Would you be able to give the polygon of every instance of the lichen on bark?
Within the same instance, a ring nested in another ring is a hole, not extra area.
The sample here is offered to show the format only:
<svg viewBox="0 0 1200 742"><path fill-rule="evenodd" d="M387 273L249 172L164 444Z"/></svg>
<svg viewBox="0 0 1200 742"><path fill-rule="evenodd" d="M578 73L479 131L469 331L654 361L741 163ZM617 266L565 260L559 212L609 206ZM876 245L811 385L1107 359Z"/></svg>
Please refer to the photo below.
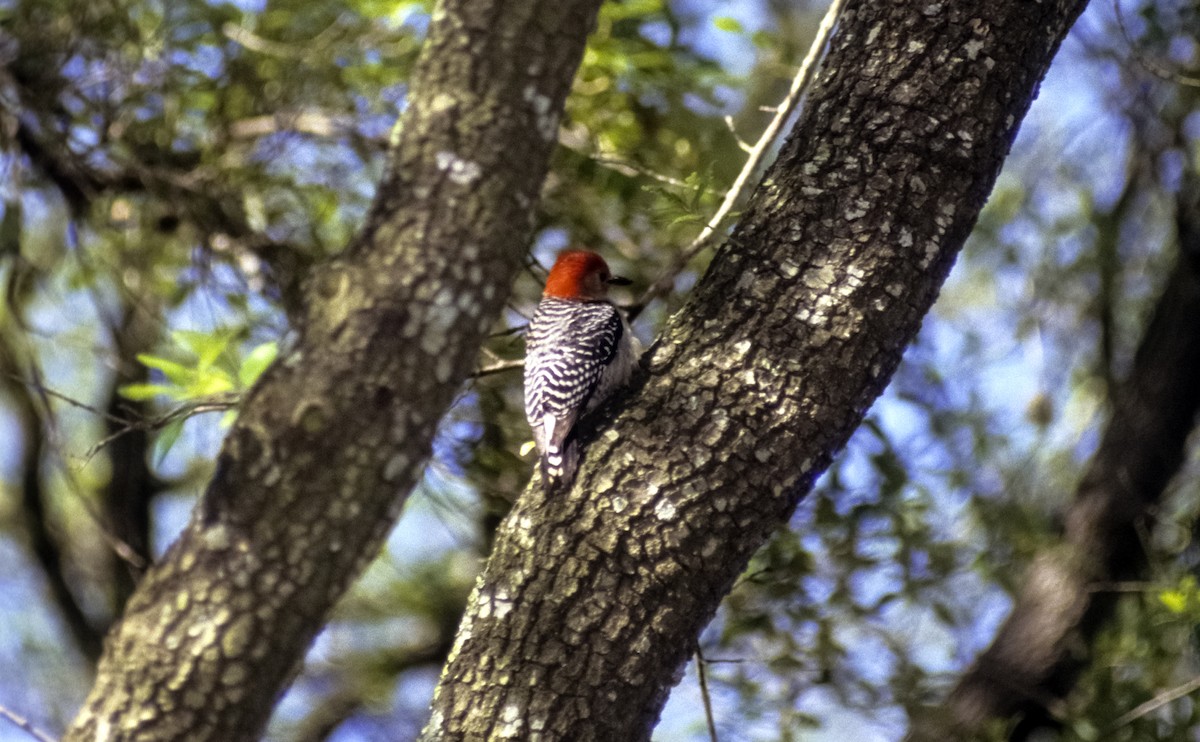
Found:
<svg viewBox="0 0 1200 742"><path fill-rule="evenodd" d="M216 473L180 538L145 576L107 641L93 689L66 736L67 740L250 740L259 737L271 710L337 598L377 551L429 456L434 428L469 372L484 336L501 311L530 235L531 215L554 141L545 134L554 128L598 6L598 0L448 0L437 6L383 180L363 230L340 257L317 270L308 282L299 339L265 374L246 399L218 458Z"/></svg>
<svg viewBox="0 0 1200 742"><path fill-rule="evenodd" d="M1041 77L1083 2L961 4L864 0L847 5L823 69L791 136L683 310L670 320L630 389L593 421L580 470L571 491L548 493L535 483L523 495L502 527L437 690L425 739L645 740L699 633L754 551L782 524L887 383L976 219Z"/></svg>

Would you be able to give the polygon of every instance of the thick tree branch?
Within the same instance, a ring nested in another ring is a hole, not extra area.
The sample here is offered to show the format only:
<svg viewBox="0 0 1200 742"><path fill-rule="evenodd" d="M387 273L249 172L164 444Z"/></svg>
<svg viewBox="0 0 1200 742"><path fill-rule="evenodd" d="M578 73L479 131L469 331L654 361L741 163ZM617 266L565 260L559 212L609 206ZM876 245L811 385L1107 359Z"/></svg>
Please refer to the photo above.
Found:
<svg viewBox="0 0 1200 742"><path fill-rule="evenodd" d="M1067 696L1088 658L1093 637L1112 615L1118 595L1103 586L1144 577L1147 558L1139 534L1149 527L1168 482L1180 468L1200 404L1200 324L1200 203L1180 201L1177 218L1180 254L1143 337L1127 380L1115 391L1113 411L1102 440L1081 481L1067 516L1063 544L1036 557L1010 614L992 642L955 686L944 711L914 728L910 740L944 740L947 728L959 733L976 733L993 720L1018 720L1009 738L1024 741L1036 728L1054 725L1053 706Z"/></svg>
<svg viewBox="0 0 1200 742"><path fill-rule="evenodd" d="M158 321L141 303L124 305L117 326L110 328L117 357L117 371L110 383L105 421L112 472L108 484L100 494L100 500L111 535L137 558L131 559L125 554L113 553L109 563L110 591L114 616L119 616L147 565L152 562L151 535L151 507L154 500L166 487L151 468L148 461L151 445L150 430L129 425L123 418L145 419L149 410L144 402L133 402L120 396L119 389L124 384L148 381L148 369L136 360L139 353L148 352L157 336Z"/></svg>
<svg viewBox="0 0 1200 742"><path fill-rule="evenodd" d="M66 740L179 739L250 740L258 737L276 700L335 601L376 552L426 463L436 425L470 371L484 336L500 314L529 239L532 211L555 139L560 112L599 0L446 0L435 10L384 181L364 229L341 258L313 273L300 337L251 391L218 459L216 473L184 533L140 582L121 622L107 640L96 683Z"/></svg>
<svg viewBox="0 0 1200 742"><path fill-rule="evenodd" d="M625 397L618 416L592 435L572 491L548 493L535 482L504 522L436 695L425 739L645 740L697 637L754 551L781 525L886 384L973 225L1049 61L1084 3L1078 0L1050 2L930 3L919 0L858 0L848 4L820 76L793 133L685 307L647 355L647 368Z"/></svg>

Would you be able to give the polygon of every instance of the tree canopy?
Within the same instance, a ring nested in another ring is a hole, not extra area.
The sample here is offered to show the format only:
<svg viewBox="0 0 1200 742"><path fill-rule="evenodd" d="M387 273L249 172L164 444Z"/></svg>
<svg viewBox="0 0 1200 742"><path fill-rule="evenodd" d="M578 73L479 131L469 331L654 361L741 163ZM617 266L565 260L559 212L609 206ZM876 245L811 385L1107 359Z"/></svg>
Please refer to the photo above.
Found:
<svg viewBox="0 0 1200 742"><path fill-rule="evenodd" d="M988 11L941 4L848 2L812 88L714 236L696 245L795 76L826 8L770 1L733 6L702 2L256 2L0 1L0 282L0 419L11 443L0 470L0 553L11 568L0 583L0 709L54 735L257 736L286 740L452 738L480 722L495 739L655 733L655 739L927 739L952 729L982 738L1018 739L1048 725L1068 740L1187 739L1195 734L1196 514L1195 418L1200 250L1199 7L1186 1L1092 6L1058 47L1083 3L998 3ZM594 247L636 285L624 297L650 350L634 387L587 423L585 462L573 491L550 496L533 481L520 393L521 333L553 253L571 243ZM34 733L0 725L0 740Z"/></svg>

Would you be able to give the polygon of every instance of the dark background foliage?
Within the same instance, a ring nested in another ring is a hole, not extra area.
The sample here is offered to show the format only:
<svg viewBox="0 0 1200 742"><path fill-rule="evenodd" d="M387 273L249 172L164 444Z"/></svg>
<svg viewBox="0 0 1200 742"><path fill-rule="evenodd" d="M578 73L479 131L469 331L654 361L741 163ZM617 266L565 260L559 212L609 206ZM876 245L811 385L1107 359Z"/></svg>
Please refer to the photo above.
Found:
<svg viewBox="0 0 1200 742"><path fill-rule="evenodd" d="M0 1L0 286L0 422L7 445L0 461L0 703L55 733L64 728L87 690L100 643L145 565L173 539L212 468L225 416L288 336L307 269L342 247L364 217L432 8L419 3L267 1L237 3ZM1093 5L1064 44L968 247L891 386L791 523L759 553L701 639L718 730L728 739L897 739L907 727L906 712L939 699L994 633L1035 554L1056 544L1063 518L1176 254L1177 215L1190 207L1200 150L1200 8L1165 0L1155 4ZM469 382L438 432L433 460L384 552L338 609L276 713L269 734L278 739L396 739L415 735L492 532L529 474L518 372L506 368L521 355L520 332L553 251L569 243L592 244L641 287L656 279L703 224L745 161L741 140L755 140L803 55L823 8L767 0L731 9L720 3L631 0L605 5L569 99L526 270L479 363L490 372ZM1067 739L1192 739L1200 718L1190 694L1139 713L1139 706L1185 685L1196 673L1197 464L1192 455L1140 533L1150 561L1144 578L1110 586L1120 597L1075 692L1054 707ZM656 739L705 739L694 666L674 694ZM679 275L674 293L639 316L635 331L649 341L705 265L704 253ZM0 739L24 739L25 732L0 725Z"/></svg>

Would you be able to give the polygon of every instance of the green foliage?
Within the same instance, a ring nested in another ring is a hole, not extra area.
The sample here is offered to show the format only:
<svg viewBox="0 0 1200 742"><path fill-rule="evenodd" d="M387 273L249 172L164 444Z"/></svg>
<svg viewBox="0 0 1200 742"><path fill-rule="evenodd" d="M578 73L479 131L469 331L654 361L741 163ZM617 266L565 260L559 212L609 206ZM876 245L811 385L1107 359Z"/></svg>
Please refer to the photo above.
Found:
<svg viewBox="0 0 1200 742"><path fill-rule="evenodd" d="M169 351L180 361L148 353L137 354L137 360L161 378L155 381L124 384L118 388L120 394L131 401L147 401L165 397L173 401L191 404L197 410L203 410L205 402L222 403L237 398L256 381L278 355L278 344L273 341L259 344L239 357L235 341L238 333L227 329L219 329L211 332L176 330L169 333L174 345ZM180 439L188 415L171 415L160 431L155 442L155 460L160 463ZM231 425L236 413L230 408L222 418L222 428Z"/></svg>
<svg viewBox="0 0 1200 742"><path fill-rule="evenodd" d="M99 6L79 0L18 0L3 7L4 34L18 45L2 90L46 151L61 158L60 172L80 174L80 184L57 182L10 139L0 137L0 149L17 164L0 229L0 272L53 340L34 335L39 364L57 391L99 410L118 388L109 424L152 433L145 456L159 478L179 487L172 500L193 496L221 436L215 420L188 414L234 401L270 364L278 348L256 340L284 336L310 265L341 250L363 219L381 168L384 141L399 109L433 3L382 3L375 0L150 3L121 0ZM573 92L538 223L537 257L565 236L603 249L620 269L645 284L699 228L745 158L721 116L773 100L741 96L742 82L689 41L697 33L746 34L658 0L605 3ZM422 627L414 635L440 637L455 626L469 580L449 579L448 566L470 561L528 474L528 463L514 454L529 433L520 412L519 373L481 379L446 420L429 481L410 509L432 502L449 531L465 535L455 548L440 546L399 575L384 562L369 573L329 632L358 647L392 620ZM318 659L299 681L297 694L318 700L337 687L367 688L374 703L436 662L437 645L411 648L380 644L380 655L349 651L333 680ZM47 496L57 509L80 513L69 540L79 548L66 557L86 594L107 594L108 545L78 501L102 502L107 447L99 447L82 497L65 485ZM63 460L74 462L109 435L104 421L64 402L55 429ZM499 359L521 356L520 337L506 333L488 348ZM517 285L515 307L530 306L538 291L534 274ZM405 655L412 648L424 668L372 660ZM168 534L181 525L155 510L155 531ZM461 506L480 495L491 503L485 511ZM366 604L377 612L369 621L358 611Z"/></svg>
<svg viewBox="0 0 1200 742"><path fill-rule="evenodd" d="M679 38L688 26L673 7L658 0L604 4L567 105L562 149L555 160L554 173L544 206L546 223L566 227L580 243L621 245L628 254L651 253L658 247L681 243L693 236L744 160L720 116L724 109L716 90L737 84L718 64L691 51Z"/></svg>
<svg viewBox="0 0 1200 742"><path fill-rule="evenodd" d="M713 23L715 28L727 32L737 34L744 34L745 30L741 22L734 18L726 16L722 16L714 19Z"/></svg>
<svg viewBox="0 0 1200 742"><path fill-rule="evenodd" d="M137 359L148 368L159 372L163 381L147 383L135 383L122 386L120 392L129 399L139 401L165 396L176 401L193 401L241 391L251 386L275 358L278 352L278 344L272 341L258 345L239 359L232 345L236 334L227 330L208 332L177 330L171 332L175 354L184 360L177 361L147 353L138 354Z"/></svg>
<svg viewBox="0 0 1200 742"><path fill-rule="evenodd" d="M1200 588L1194 575L1189 574L1183 576L1175 588L1161 590L1158 596L1159 601L1172 613L1192 620L1200 624Z"/></svg>
<svg viewBox="0 0 1200 742"><path fill-rule="evenodd" d="M1048 115L1072 107L1045 93L955 273L891 389L797 515L754 559L703 640L722 727L739 740L803 739L833 717L880 725L894 739L899 714L933 703L988 638L976 627L994 622L1036 551L1051 544L1103 418L1110 381L1126 368L1169 255L1176 187L1169 172L1197 160L1194 93L1141 80L1129 86L1067 44L1080 80L1112 85L1085 124L1058 131ZM6 290L0 358L21 360L11 377L40 381L74 401L158 432L149 459L184 499L196 491L175 469L207 471L214 452L184 433L185 410L239 396L271 365L289 323L307 270L345 245L368 209L389 128L400 108L433 2L267 0L262 3L15 0L1 6L6 61L0 131L22 122L62 167L49 169L10 137L0 137L4 213L0 221L0 276ZM533 263L570 241L604 250L619 271L645 286L699 232L745 160L737 139L755 140L767 106L777 103L816 22L811 8L772 2L732 17L664 0L605 2L571 94L537 224ZM395 698L423 697L493 528L528 476L519 373L477 379L443 423L431 472L401 529L417 529L423 548L393 549L348 597L299 682L302 712L286 705L275 726L289 730L308 709L350 687L370 701L353 718L379 720L395 739L407 710ZM1066 739L1186 739L1200 726L1199 704L1183 700L1119 725L1122 715L1195 674L1200 595L1187 547L1196 517L1196 493L1183 486L1159 526L1180 534L1170 546L1148 536L1155 580L1121 599L1117 624L1101 634L1093 664L1063 712ZM117 422L54 398L36 407L48 420L45 500L65 536L64 558L74 588L90 598L111 593L110 542L89 511L106 496L105 448L91 469L76 464ZM1178 60L1192 44L1196 5L1126 7L1135 40L1151 59ZM60 668L61 679L19 691L45 710L81 694L86 672L54 629L43 631L14 665ZM521 357L520 328L539 291L535 264L514 288L513 305L481 364ZM20 549L19 471L6 471L0 510L3 545ZM1110 28L1088 35L1090 54L1125 59L1129 44ZM646 341L683 294L645 312L635 330ZM161 507L150 514L159 533L181 526ZM1099 351L1104 333L1112 337L1112 358ZM1129 161L1097 171L1117 153ZM185 466L163 466L167 450ZM188 430L217 428L203 419Z"/></svg>

